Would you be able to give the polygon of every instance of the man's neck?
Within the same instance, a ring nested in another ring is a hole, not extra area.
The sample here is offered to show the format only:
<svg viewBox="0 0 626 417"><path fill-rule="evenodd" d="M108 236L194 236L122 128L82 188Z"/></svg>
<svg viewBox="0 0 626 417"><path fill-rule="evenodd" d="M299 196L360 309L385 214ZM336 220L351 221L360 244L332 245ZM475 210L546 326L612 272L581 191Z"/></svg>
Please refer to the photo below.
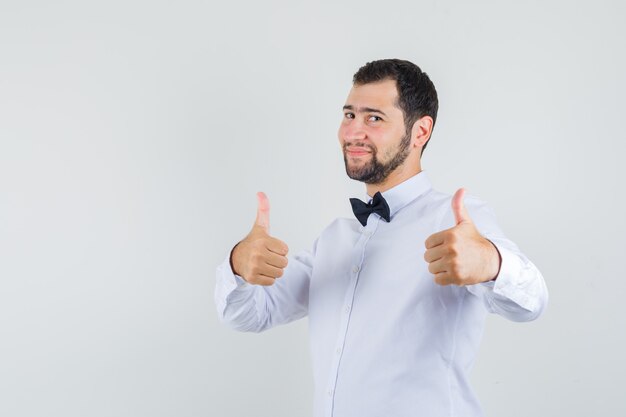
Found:
<svg viewBox="0 0 626 417"><path fill-rule="evenodd" d="M383 182L376 184L366 184L366 188L367 194L372 198L377 191L382 193L390 189L403 182L422 171L420 164L409 168L406 164L399 167L391 173L388 176Z"/></svg>

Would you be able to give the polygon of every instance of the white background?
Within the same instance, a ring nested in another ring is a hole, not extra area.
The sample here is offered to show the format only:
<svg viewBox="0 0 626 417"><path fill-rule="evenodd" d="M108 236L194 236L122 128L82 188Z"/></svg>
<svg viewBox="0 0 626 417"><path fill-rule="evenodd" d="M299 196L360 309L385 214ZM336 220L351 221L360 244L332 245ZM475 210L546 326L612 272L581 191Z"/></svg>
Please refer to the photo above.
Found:
<svg viewBox="0 0 626 417"><path fill-rule="evenodd" d="M364 185L347 179L336 134L353 73L368 60L396 57L413 61L429 74L439 91L440 117L422 161L436 189L450 193L462 186L494 207L503 230L544 273L551 295L548 311L539 321L519 325L491 316L472 379L488 416L626 416L624 281L624 102L626 94L626 9L622 1L396 1L312 2L280 1L225 3L205 1L0 1L0 416L310 416L312 391L306 319L259 335L234 333L218 323L213 298L216 267L251 227L256 211L255 191L264 190L272 203L272 234L288 243L292 254L307 247L335 216L351 216L348 197L363 195Z"/></svg>

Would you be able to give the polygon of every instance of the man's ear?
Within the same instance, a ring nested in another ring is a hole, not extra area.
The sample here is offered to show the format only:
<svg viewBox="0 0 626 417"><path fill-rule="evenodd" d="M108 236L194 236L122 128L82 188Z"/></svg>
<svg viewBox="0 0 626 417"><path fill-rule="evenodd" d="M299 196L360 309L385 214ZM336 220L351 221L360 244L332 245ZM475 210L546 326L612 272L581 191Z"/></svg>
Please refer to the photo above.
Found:
<svg viewBox="0 0 626 417"><path fill-rule="evenodd" d="M414 123L411 133L412 143L414 147L423 147L430 137L432 131L433 125L433 121L432 117L428 116L423 116Z"/></svg>

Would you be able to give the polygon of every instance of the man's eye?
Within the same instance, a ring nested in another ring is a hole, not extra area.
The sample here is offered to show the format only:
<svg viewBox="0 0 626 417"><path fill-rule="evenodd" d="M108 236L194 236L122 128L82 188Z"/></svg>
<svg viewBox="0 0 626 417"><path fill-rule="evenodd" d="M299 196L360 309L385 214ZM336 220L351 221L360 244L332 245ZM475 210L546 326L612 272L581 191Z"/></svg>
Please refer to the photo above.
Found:
<svg viewBox="0 0 626 417"><path fill-rule="evenodd" d="M378 116L371 116L370 115L369 120L373 122L381 121L383 119Z"/></svg>
<svg viewBox="0 0 626 417"><path fill-rule="evenodd" d="M352 113L346 113L345 112L344 117L348 119L352 119L354 118L354 114Z"/></svg>

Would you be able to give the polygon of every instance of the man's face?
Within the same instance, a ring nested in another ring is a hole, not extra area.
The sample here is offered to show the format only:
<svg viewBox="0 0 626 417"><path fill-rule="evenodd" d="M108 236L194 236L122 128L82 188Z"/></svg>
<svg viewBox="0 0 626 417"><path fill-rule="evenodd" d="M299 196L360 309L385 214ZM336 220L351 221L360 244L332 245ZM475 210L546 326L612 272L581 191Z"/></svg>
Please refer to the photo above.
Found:
<svg viewBox="0 0 626 417"><path fill-rule="evenodd" d="M402 110L396 105L398 97L396 83L393 79L379 82L353 86L348 96L343 111L344 115L338 133L338 138L343 150L346 172L350 178L370 184L380 184L399 166L403 164L410 152L411 137L406 132Z"/></svg>

